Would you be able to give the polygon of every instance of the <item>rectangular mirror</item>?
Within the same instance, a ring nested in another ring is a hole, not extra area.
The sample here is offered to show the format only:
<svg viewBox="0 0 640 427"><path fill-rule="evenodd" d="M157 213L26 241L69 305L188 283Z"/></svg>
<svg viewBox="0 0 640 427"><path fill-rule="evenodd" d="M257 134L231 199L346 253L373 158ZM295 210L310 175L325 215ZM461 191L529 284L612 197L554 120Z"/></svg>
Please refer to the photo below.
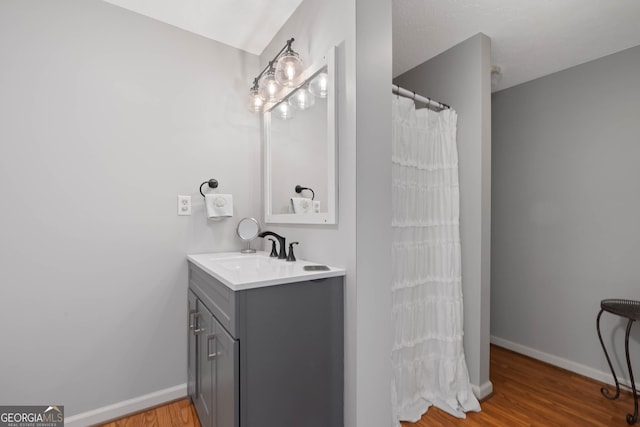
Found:
<svg viewBox="0 0 640 427"><path fill-rule="evenodd" d="M265 223L318 224L335 224L337 203L336 176L336 91L335 48L331 48L321 62L310 67L300 77L300 84L286 93L280 102L267 107L263 116L264 124L264 141Z"/></svg>

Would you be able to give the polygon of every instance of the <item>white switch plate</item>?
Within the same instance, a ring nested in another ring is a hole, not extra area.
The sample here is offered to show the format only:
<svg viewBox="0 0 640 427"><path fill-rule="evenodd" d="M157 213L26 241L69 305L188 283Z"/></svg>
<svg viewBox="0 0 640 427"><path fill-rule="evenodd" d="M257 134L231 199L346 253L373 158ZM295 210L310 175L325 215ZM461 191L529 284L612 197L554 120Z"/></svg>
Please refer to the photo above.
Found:
<svg viewBox="0 0 640 427"><path fill-rule="evenodd" d="M177 209L177 214L180 216L187 216L191 215L191 196L182 195L178 195L177 198L178 202Z"/></svg>

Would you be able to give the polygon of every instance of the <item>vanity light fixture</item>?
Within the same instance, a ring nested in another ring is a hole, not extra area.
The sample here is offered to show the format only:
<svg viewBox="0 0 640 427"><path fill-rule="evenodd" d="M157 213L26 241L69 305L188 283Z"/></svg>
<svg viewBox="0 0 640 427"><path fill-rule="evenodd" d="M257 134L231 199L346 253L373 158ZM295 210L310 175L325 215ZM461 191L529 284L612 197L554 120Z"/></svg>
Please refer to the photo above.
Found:
<svg viewBox="0 0 640 427"><path fill-rule="evenodd" d="M272 102L276 101L278 93L281 87L277 81L275 77L275 72L274 68L270 65L267 71L260 79L258 83L259 85L259 94L264 101L268 102Z"/></svg>
<svg viewBox="0 0 640 427"><path fill-rule="evenodd" d="M277 82L284 87L295 87L297 77L303 72L303 64L298 54L291 49L291 43L287 42L286 51L281 55L276 64L275 75Z"/></svg>
<svg viewBox="0 0 640 427"><path fill-rule="evenodd" d="M247 104L249 110L253 112L262 112L265 103L271 103L279 101L278 96L281 89L295 87L298 79L303 70L303 65L298 54L290 47L295 38L291 38L254 80L252 87L251 86Z"/></svg>
<svg viewBox="0 0 640 427"><path fill-rule="evenodd" d="M255 79L249 95L247 106L250 111L255 112L261 112L263 108L264 101L260 95L258 89L258 81L259 80Z"/></svg>

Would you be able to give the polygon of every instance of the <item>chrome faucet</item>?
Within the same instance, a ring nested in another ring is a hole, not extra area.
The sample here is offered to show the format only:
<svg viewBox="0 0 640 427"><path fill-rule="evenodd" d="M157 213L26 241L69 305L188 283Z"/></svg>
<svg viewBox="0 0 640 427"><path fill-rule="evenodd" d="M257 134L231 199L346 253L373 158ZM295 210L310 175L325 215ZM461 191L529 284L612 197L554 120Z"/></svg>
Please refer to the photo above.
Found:
<svg viewBox="0 0 640 427"><path fill-rule="evenodd" d="M286 244L286 239L282 236L270 231L265 231L259 234L258 233L258 237L263 238L267 236L272 236L276 238L278 240L279 244L279 248L278 259L287 259Z"/></svg>

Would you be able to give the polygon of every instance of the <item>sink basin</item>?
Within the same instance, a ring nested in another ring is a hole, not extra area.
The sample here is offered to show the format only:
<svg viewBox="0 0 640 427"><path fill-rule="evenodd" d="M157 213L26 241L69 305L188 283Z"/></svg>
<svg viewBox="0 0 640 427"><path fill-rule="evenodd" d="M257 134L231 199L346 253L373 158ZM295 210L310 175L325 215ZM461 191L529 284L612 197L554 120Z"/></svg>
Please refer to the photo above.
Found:
<svg viewBox="0 0 640 427"><path fill-rule="evenodd" d="M269 257L266 252L258 252L254 254L240 254L236 252L230 253L222 253L194 254L187 257L189 261L195 264L233 290L238 290L326 278L345 275L345 269L331 267L326 271L309 271L303 269L305 265L317 265L317 263L301 260L290 262Z"/></svg>
<svg viewBox="0 0 640 427"><path fill-rule="evenodd" d="M239 257L234 258L221 259L214 262L222 268L231 271L238 271L242 269L250 269L259 271L265 269L277 267L271 259L260 256L250 255Z"/></svg>

